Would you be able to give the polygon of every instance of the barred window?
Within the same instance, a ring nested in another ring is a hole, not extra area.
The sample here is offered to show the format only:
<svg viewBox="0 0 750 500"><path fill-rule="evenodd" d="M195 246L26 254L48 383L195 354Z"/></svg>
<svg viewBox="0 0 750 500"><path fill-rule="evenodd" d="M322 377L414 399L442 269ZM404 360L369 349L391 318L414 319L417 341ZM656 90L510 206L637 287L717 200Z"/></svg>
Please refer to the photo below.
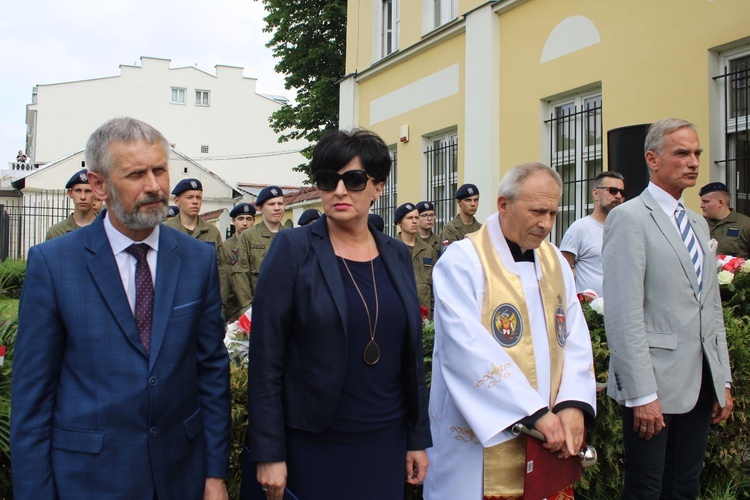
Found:
<svg viewBox="0 0 750 500"><path fill-rule="evenodd" d="M724 159L717 162L725 165L726 182L732 196L732 203L737 211L750 216L750 91L748 85L750 81L750 55L746 52L727 58L722 74L714 78L722 87L724 134L725 144Z"/></svg>
<svg viewBox="0 0 750 500"><path fill-rule="evenodd" d="M458 169L458 147L457 130L428 138L425 154L427 189L427 200L434 202L436 214L435 224L433 228L434 232L439 235L446 223L455 217L457 213L457 206L454 200L454 196L457 189Z"/></svg>
<svg viewBox="0 0 750 500"><path fill-rule="evenodd" d="M591 182L603 170L602 149L602 94L589 94L570 98L562 102L551 103L550 119L545 121L549 129L550 166L558 172L563 182L563 190L561 204L558 214L553 235L553 243L559 243L568 227L576 220L590 214L593 210L593 199L591 193Z"/></svg>
<svg viewBox="0 0 750 500"><path fill-rule="evenodd" d="M397 150L395 145L388 148L391 159L391 168L390 173L384 185L383 191L373 207L373 213L380 215L384 221L384 233L395 238L396 232L396 228L393 222L397 205Z"/></svg>

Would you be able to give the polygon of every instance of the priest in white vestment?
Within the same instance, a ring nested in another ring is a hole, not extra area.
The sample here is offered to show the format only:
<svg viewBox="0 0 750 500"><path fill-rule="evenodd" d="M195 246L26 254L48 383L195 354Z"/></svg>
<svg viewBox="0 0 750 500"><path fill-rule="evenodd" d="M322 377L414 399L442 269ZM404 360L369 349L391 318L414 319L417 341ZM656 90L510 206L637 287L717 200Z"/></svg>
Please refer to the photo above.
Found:
<svg viewBox="0 0 750 500"><path fill-rule="evenodd" d="M429 449L430 471L425 481L424 497L429 500L480 500L484 498L517 498L523 493L525 447L509 430L518 421L543 433L549 450L563 457L574 455L582 448L585 423L591 423L595 415L595 385L592 350L588 329L577 298L574 278L561 252L546 240L553 226L559 206L562 182L555 171L539 162L517 166L505 175L498 189L498 213L490 216L479 231L450 246L433 269L436 333L429 409L434 448Z"/></svg>

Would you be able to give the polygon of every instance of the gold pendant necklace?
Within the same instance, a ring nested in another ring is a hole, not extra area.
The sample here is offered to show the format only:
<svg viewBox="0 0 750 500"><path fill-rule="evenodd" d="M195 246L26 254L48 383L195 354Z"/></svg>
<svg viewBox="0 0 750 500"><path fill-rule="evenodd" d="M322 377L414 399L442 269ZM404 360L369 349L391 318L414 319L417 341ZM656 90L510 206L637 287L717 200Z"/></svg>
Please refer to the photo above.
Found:
<svg viewBox="0 0 750 500"><path fill-rule="evenodd" d="M348 266L344 257L340 256L349 275L361 299L365 309L368 320L368 325L370 332L370 339L363 353L363 359L366 364L370 366L377 364L380 358L380 349L378 345L375 341L375 337L379 316L379 304L376 281L375 279L373 259L370 259L370 264L372 276L376 310L375 313L375 320L373 325L369 308Z"/></svg>

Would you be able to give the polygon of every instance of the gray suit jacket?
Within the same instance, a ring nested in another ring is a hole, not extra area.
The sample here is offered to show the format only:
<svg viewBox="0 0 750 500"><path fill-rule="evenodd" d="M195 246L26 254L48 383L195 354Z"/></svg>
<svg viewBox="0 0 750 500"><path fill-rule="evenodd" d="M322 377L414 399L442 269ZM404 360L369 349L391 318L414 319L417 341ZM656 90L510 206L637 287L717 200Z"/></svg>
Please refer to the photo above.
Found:
<svg viewBox="0 0 750 500"><path fill-rule="evenodd" d="M608 394L619 402L657 392L663 414L679 414L691 411L697 400L701 383L702 357L708 362L717 399L721 405L725 404L725 384L732 381L715 264L717 255L708 247L709 233L705 220L693 211L687 210L689 221L704 253L702 293L698 294L698 282L688 251L674 225L646 189L641 195L612 210L607 218L604 230L603 261L606 333L611 355Z"/></svg>

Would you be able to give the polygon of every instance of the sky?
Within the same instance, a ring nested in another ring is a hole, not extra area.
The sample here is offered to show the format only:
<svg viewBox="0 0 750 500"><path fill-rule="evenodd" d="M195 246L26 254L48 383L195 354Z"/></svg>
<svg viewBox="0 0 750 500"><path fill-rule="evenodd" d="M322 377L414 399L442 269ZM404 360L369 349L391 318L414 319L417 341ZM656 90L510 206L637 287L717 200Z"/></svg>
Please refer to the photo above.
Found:
<svg viewBox="0 0 750 500"><path fill-rule="evenodd" d="M3 4L3 14L0 18L0 143L0 162L14 161L18 150L25 149L25 114L35 85L81 80L120 75L120 65L139 65L141 56L171 59L171 67L195 66L211 74L215 74L214 66L220 64L244 68L244 76L257 78L257 93L281 94L293 100L293 93L284 89L283 76L275 73L273 68L276 62L266 44L271 34L262 32L264 12L262 2L253 0L12 0Z"/></svg>

